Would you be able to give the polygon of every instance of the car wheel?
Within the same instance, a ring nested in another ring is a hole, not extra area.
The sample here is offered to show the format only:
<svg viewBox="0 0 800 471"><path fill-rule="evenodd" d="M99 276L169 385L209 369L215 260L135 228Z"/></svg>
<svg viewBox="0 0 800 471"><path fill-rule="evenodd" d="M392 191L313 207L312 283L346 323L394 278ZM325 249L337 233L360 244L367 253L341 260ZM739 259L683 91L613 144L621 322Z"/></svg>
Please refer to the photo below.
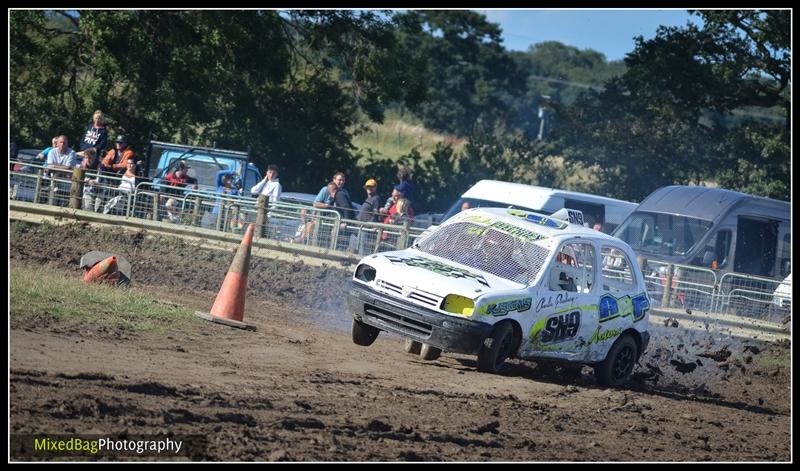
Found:
<svg viewBox="0 0 800 471"><path fill-rule="evenodd" d="M372 326L363 323L353 318L352 327L352 339L355 344L363 346L368 346L372 344L378 336L380 330Z"/></svg>
<svg viewBox="0 0 800 471"><path fill-rule="evenodd" d="M493 373L497 373L501 371L504 365L505 361L511 354L513 343L513 326L509 323L502 323L493 332L491 336L485 339L478 352L478 370L482 372Z"/></svg>
<svg viewBox="0 0 800 471"><path fill-rule="evenodd" d="M410 339L406 339L404 347L405 352L411 354L416 355L420 354L421 349L422 345L420 342L414 341Z"/></svg>
<svg viewBox="0 0 800 471"><path fill-rule="evenodd" d="M420 350L420 356L423 360L430 361L436 360L441 356L442 350L438 348L422 343Z"/></svg>
<svg viewBox="0 0 800 471"><path fill-rule="evenodd" d="M604 386L613 387L619 387L628 382L631 377L637 358L637 346L635 341L629 334L617 340L608 353L604 361L595 366L595 374L599 383Z"/></svg>

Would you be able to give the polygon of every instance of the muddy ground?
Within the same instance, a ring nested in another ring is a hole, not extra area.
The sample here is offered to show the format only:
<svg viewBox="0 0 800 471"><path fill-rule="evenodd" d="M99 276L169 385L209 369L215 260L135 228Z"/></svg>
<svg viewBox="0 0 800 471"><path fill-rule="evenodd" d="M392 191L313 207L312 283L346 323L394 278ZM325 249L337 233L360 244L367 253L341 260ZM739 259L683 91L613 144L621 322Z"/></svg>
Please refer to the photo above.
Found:
<svg viewBox="0 0 800 471"><path fill-rule="evenodd" d="M790 345L762 343L652 323L653 342L637 367L634 381L628 389L605 389L596 385L590 367L579 371L554 370L532 362L513 360L502 376L476 372L474 357L446 354L432 363L404 353L400 339L383 334L369 349L352 344L342 295L350 270L254 258L251 262L245 320L258 327L254 333L202 322L168 333L141 333L11 315L10 426L11 434L111 434L119 436L156 435L195 438L189 457L194 460L404 461L789 461L790 457L790 371L784 366ZM133 282L156 297L205 311L211 306L234 252L206 250L178 239L151 236L141 231L102 230L78 224L54 227L11 222L10 264L42 265L77 278L80 255L90 250L118 251L132 263ZM38 456L12 451L11 459L42 459Z"/></svg>

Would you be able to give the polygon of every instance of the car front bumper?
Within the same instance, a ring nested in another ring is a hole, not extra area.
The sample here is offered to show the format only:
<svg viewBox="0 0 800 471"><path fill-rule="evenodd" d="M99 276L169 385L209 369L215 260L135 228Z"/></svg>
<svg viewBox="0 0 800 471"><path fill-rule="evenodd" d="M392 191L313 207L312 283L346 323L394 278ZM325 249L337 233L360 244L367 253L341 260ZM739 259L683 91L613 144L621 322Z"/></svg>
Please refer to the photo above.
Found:
<svg viewBox="0 0 800 471"><path fill-rule="evenodd" d="M384 331L395 333L403 337L420 342L451 352L469 354L477 354L482 342L492 333L493 325L447 315L377 291L363 285L350 281L348 292L348 308L354 319Z"/></svg>

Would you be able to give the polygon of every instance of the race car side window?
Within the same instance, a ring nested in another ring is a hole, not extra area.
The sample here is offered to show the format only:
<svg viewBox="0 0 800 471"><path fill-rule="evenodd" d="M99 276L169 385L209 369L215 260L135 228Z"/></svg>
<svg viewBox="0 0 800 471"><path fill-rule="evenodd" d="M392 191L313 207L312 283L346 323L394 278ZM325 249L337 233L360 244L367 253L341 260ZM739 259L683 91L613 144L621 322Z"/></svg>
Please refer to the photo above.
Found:
<svg viewBox="0 0 800 471"><path fill-rule="evenodd" d="M595 272L594 268L595 252L594 248L591 244L572 242L564 243L557 253L550 274L550 289L554 291L564 291L584 293L589 293L594 285Z"/></svg>
<svg viewBox="0 0 800 471"><path fill-rule="evenodd" d="M621 249L611 246L604 245L601 250L603 268L602 266L603 286L604 291L621 292L628 292L633 289L635 283L630 261L626 255Z"/></svg>

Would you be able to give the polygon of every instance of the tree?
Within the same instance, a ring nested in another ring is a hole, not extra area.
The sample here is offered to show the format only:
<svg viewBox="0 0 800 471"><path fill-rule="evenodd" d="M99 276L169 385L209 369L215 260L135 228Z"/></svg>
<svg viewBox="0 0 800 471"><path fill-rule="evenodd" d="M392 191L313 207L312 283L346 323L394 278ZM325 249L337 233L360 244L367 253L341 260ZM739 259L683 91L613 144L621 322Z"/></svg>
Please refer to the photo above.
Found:
<svg viewBox="0 0 800 471"><path fill-rule="evenodd" d="M337 170L345 170L352 165L351 130L360 106L374 119L382 118L381 106L395 99L412 103L421 95L419 82L400 73L392 74L406 58L396 47L389 17L351 11L166 11L130 10L111 11L89 10L76 13L40 11L10 11L11 63L11 135L16 142L40 145L57 133L80 136L94 109L103 109L109 118L112 132L125 132L141 153L150 137L241 150L252 148L258 165L278 163L285 186L314 191ZM399 80L409 84L408 88L396 86Z"/></svg>
<svg viewBox="0 0 800 471"><path fill-rule="evenodd" d="M428 66L425 75L428 85L427 99L410 109L422 119L427 128L463 136L468 135L476 124L503 128L510 119L509 113L513 100L524 92L524 82L514 62L502 46L499 26L487 21L485 16L468 10L452 11L426 11L410 11L396 16L402 50L415 51L417 55L427 58Z"/></svg>
<svg viewBox="0 0 800 471"><path fill-rule="evenodd" d="M621 78L608 81L604 92L587 92L572 108L563 111L559 133L568 155L590 164L598 164L605 174L606 186L621 198L638 199L664 184L716 181L733 189L783 199L789 199L790 97L788 88L790 75L789 10L756 11L698 11L704 26L661 27L653 40L636 39L636 49L624 59L628 70ZM784 110L785 119L770 124L751 119L724 122L720 119L709 119L709 114L724 115L760 108L767 112L775 106ZM768 175L772 182L765 185L759 178Z"/></svg>

